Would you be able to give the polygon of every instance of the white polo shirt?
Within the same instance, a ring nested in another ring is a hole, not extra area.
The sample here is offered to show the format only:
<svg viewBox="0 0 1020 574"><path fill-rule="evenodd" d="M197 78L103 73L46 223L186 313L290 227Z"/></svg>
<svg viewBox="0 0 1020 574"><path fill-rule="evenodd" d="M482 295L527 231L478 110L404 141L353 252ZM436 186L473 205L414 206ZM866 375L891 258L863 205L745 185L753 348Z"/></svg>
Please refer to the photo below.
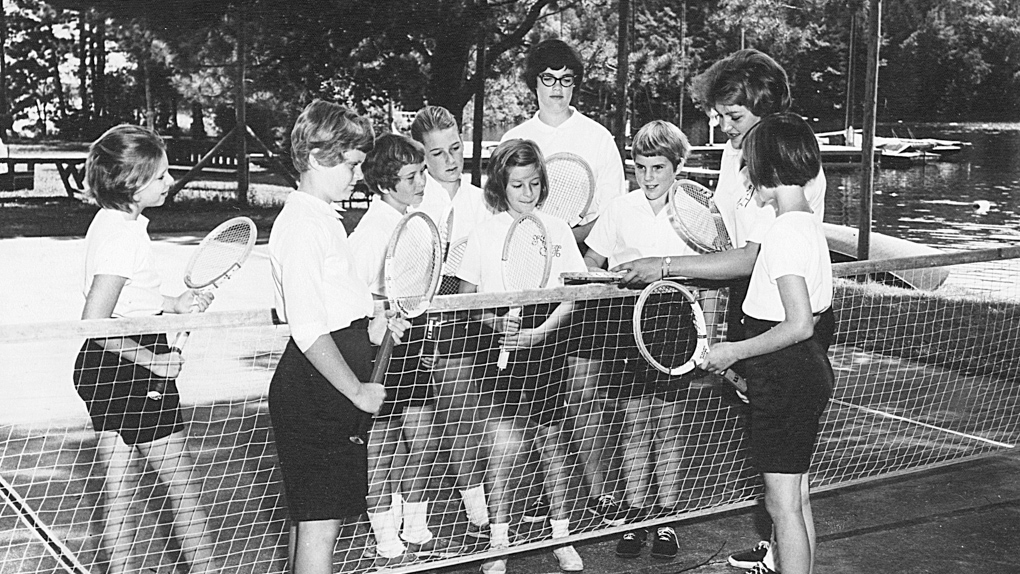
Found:
<svg viewBox="0 0 1020 574"><path fill-rule="evenodd" d="M585 160L593 172L596 184L596 190L590 206L580 224L586 224L598 217L611 200L627 192L628 186L625 177L623 162L612 135L605 127L584 115L571 106L571 116L559 126L553 127L541 121L536 113L534 117L506 132L500 142L518 138L534 141L546 158L556 153L567 152L577 155Z"/></svg>
<svg viewBox="0 0 1020 574"><path fill-rule="evenodd" d="M349 238L349 243L354 255L354 266L356 274L368 287L371 293L382 298L386 298L384 262L388 245L393 233L403 216L397 209L375 196L366 211Z"/></svg>
<svg viewBox="0 0 1020 574"><path fill-rule="evenodd" d="M594 225L585 242L587 246L599 254L608 258L609 267L644 257L663 257L669 255L696 255L697 253L679 237L669 221L668 209L664 207L656 214L641 189L637 189L615 199L610 202Z"/></svg>
<svg viewBox="0 0 1020 574"><path fill-rule="evenodd" d="M462 262L457 272L458 278L476 285L478 292L504 292L509 290L505 288L502 275L502 251L506 236L515 218L508 212L501 212L474 229L469 235ZM586 272L586 266L567 223L560 218L537 211L532 211L544 225L549 236L548 240L553 254L550 273L546 286L553 287L562 286L561 272Z"/></svg>
<svg viewBox="0 0 1020 574"><path fill-rule="evenodd" d="M82 287L83 294L87 297L96 275L111 275L127 278L113 311L112 317L134 317L155 315L162 312L164 299L160 291L161 277L156 266L151 240L147 233L148 218L142 215L133 220L127 212L113 209L102 209L97 212L88 229L85 240L84 273Z"/></svg>
<svg viewBox="0 0 1020 574"><path fill-rule="evenodd" d="M283 208L274 223L269 239L269 254L275 289L276 308L280 318L289 323L292 336L300 351L306 351L318 337L346 327L356 320L373 315L373 302L366 284L355 272L354 257L340 217L330 204L301 191L289 193Z"/></svg>

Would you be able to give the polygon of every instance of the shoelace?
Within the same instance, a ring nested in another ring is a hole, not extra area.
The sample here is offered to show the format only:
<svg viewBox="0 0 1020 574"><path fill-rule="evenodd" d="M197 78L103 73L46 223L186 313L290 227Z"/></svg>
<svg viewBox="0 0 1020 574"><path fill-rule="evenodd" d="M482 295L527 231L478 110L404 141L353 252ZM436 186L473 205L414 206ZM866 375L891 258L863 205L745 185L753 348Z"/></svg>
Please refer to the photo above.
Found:
<svg viewBox="0 0 1020 574"><path fill-rule="evenodd" d="M661 527L657 529L657 537L660 538L667 537L671 538L675 537L674 531L669 527Z"/></svg>
<svg viewBox="0 0 1020 574"><path fill-rule="evenodd" d="M751 567L748 571L749 574L778 574L776 571L772 570L766 566L764 562L758 562Z"/></svg>

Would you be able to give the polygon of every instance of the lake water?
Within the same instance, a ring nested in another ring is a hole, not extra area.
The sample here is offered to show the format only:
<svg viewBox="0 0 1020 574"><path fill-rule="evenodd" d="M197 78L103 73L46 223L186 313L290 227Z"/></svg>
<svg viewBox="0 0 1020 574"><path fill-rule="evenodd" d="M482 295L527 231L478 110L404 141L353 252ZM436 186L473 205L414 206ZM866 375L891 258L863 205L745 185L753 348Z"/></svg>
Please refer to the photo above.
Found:
<svg viewBox="0 0 1020 574"><path fill-rule="evenodd" d="M945 249L978 249L1020 244L1020 124L968 124L968 125L910 126L909 130L917 137L932 137L969 141L973 146L946 161L939 161L904 169L876 168L873 202L873 231ZM826 221L858 228L859 196L861 185L859 168L827 166ZM896 134L907 138L908 126L896 126ZM880 128L878 133L887 134L887 128Z"/></svg>

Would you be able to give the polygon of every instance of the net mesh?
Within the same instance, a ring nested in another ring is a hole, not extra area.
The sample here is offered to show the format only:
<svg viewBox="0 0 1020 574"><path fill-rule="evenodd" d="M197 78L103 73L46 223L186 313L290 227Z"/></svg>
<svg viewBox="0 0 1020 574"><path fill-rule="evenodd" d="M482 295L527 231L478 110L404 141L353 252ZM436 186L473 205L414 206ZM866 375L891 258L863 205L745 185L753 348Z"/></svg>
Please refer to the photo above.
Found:
<svg viewBox="0 0 1020 574"><path fill-rule="evenodd" d="M562 219L573 225L584 215L592 199L594 191L594 177L590 168L583 158L569 153L557 153L547 158L546 167L549 189L549 194L540 209L544 212Z"/></svg>
<svg viewBox="0 0 1020 574"><path fill-rule="evenodd" d="M689 364L698 349L699 337L698 323L694 310L685 294L675 286L668 283L661 283L654 286L643 301L637 305L638 323L641 329L635 333L651 360L658 366L672 373L681 374L692 369L695 365Z"/></svg>
<svg viewBox="0 0 1020 574"><path fill-rule="evenodd" d="M361 517L344 523L334 557L337 572L364 572L387 564L379 531L396 532L402 546L420 551L418 560L395 571L477 571L477 562L492 556L482 524L509 521L511 554L554 545L549 522L531 514L547 494L551 518L569 517L570 542L751 505L761 494L761 479L746 457L744 406L715 375L651 378L623 336L637 293L602 285L583 285L515 295L464 295L437 297L427 315L430 361L391 363L390 377L413 370L431 381L431 396L419 404L410 396L380 429L395 455L384 462L398 480L381 481L373 507L387 510L388 522ZM208 555L223 572L285 573L289 524L267 403L268 383L290 335L286 325L276 324L268 310L94 322L0 326L0 473L47 527L44 532L26 525L13 505L0 503L0 572L64 572L41 538L58 538L89 572L106 572L111 560L125 558L134 567L168 574ZM837 377L833 399L824 414L811 472L813 490L825 490L965 460L1012 447L1020 438L1020 293L1017 260L952 266L949 281L931 293L843 279L836 280L837 340L829 352ZM74 385L72 373L83 339L185 330L193 332L184 367L176 382L195 495L180 497L196 511L189 516L193 534L187 541L174 526L181 521L163 473L136 457L120 493L101 439ZM511 358L511 378L493 369L499 341L473 318L481 311L502 312L509 299L530 309L571 301L571 320L554 335ZM718 339L726 320L725 290L701 290L712 342ZM664 507L664 514L622 513L627 526L605 527L601 518L621 511L600 493L639 508ZM122 521L134 532L119 545L103 539L112 522ZM438 543L423 542L422 524Z"/></svg>
<svg viewBox="0 0 1020 574"><path fill-rule="evenodd" d="M185 284L191 288L201 288L212 284L246 258L254 242L255 230L253 222L247 219L239 219L226 225L216 233L205 240L195 254L185 274Z"/></svg>

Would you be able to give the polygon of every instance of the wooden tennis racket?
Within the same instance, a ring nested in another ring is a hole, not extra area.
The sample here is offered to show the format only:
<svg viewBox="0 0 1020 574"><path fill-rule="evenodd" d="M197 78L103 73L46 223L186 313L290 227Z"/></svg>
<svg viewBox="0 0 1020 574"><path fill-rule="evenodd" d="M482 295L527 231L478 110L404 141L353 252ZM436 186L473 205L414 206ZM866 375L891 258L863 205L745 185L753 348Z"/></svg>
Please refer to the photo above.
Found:
<svg viewBox="0 0 1020 574"><path fill-rule="evenodd" d="M390 309L396 310L401 317L408 319L417 317L426 312L438 288L442 263L442 244L439 232L431 218L422 212L412 212L405 215L398 223L388 242L384 264L384 284ZM388 328L375 359L370 382L379 384L383 382L392 356L394 341ZM352 440L366 435L371 426L372 416L369 412L365 414L359 425L359 432Z"/></svg>
<svg viewBox="0 0 1020 574"><path fill-rule="evenodd" d="M692 180L679 180L674 185L668 206L668 213L670 222L676 232L691 248L700 253L706 253L722 251L733 247L720 213L713 200L713 191Z"/></svg>
<svg viewBox="0 0 1020 574"><path fill-rule="evenodd" d="M251 253L257 238L257 229L253 221L246 217L236 217L222 223L205 236L189 260L185 269L184 282L188 288L197 290L216 289L225 283L243 264ZM154 381L147 394L149 399L160 400L165 386L165 381ZM170 350L181 353L191 333L185 331L178 334ZM198 307L193 307L192 312L196 311Z"/></svg>
<svg viewBox="0 0 1020 574"><path fill-rule="evenodd" d="M567 222L569 226L574 227L581 221L592 202L595 191L595 179L591 168L583 158L571 153L561 152L550 155L546 160L545 165L549 188L548 195L539 208L542 212L555 216Z"/></svg>
<svg viewBox="0 0 1020 574"><path fill-rule="evenodd" d="M651 283L643 289L636 301L632 321L634 336L640 354L648 363L661 372L673 376L681 375L698 368L708 354L709 348L704 314L694 295L681 284L668 280L662 280ZM742 400L746 400L747 385L745 378L728 369L722 376L737 389Z"/></svg>
<svg viewBox="0 0 1020 574"><path fill-rule="evenodd" d="M544 288L549 278L552 260L548 236L545 226L537 216L529 213L518 216L511 225L505 239L501 259L501 271L505 290L510 292ZM506 368L509 358L509 350L503 346L497 361L497 368L502 370ZM519 318L523 309L518 306L509 308L507 319Z"/></svg>

